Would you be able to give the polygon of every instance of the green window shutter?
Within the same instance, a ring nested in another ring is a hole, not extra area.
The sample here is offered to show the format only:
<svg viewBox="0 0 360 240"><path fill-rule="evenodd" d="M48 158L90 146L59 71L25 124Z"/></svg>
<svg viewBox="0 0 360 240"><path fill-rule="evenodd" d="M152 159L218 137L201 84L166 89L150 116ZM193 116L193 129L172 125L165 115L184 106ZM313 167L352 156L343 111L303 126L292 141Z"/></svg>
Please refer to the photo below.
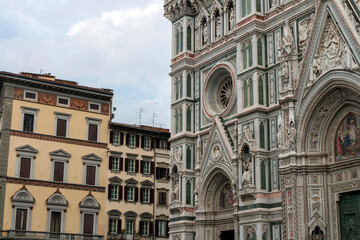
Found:
<svg viewBox="0 0 360 240"><path fill-rule="evenodd" d="M179 52L179 36L180 38L179 34L179 30L177 30L176 33L176 54L180 53Z"/></svg>
<svg viewBox="0 0 360 240"><path fill-rule="evenodd" d="M249 42L248 47L248 52L249 62L249 66L250 68L253 64L253 59L252 48L252 44L253 43Z"/></svg>
<svg viewBox="0 0 360 240"><path fill-rule="evenodd" d="M176 111L175 114L175 133L178 133L179 129L179 120L178 111Z"/></svg>
<svg viewBox="0 0 360 240"><path fill-rule="evenodd" d="M183 126L183 116L182 109L180 109L180 113L179 116L180 114L179 118L181 119L179 119L180 125L179 123L180 127L179 125L179 131L182 132Z"/></svg>
<svg viewBox="0 0 360 240"><path fill-rule="evenodd" d="M180 52L183 52L183 31L181 28L180 37Z"/></svg>
<svg viewBox="0 0 360 240"><path fill-rule="evenodd" d="M249 83L250 93L250 104L248 105L252 106L253 104L253 98L254 100L253 95L253 82L251 79Z"/></svg>
<svg viewBox="0 0 360 240"><path fill-rule="evenodd" d="M261 12L261 1L260 0L256 0L256 10L257 12Z"/></svg>
<svg viewBox="0 0 360 240"><path fill-rule="evenodd" d="M191 38L192 38L191 34L192 34L191 28L189 25L187 28L187 50L190 50L191 52Z"/></svg>
<svg viewBox="0 0 360 240"><path fill-rule="evenodd" d="M263 106L264 102L264 92L263 79L260 77L258 81L259 81L258 83L259 99L259 104L262 104Z"/></svg>
<svg viewBox="0 0 360 240"><path fill-rule="evenodd" d="M246 81L244 81L243 92L244 90L244 106L242 107L246 108L248 105L248 86Z"/></svg>
<svg viewBox="0 0 360 240"><path fill-rule="evenodd" d="M247 0L247 14L250 14L251 13L252 5L252 0Z"/></svg>
<svg viewBox="0 0 360 240"><path fill-rule="evenodd" d="M191 169L191 148L189 147L187 147L186 152L186 167L187 169Z"/></svg>
<svg viewBox="0 0 360 240"><path fill-rule="evenodd" d="M175 82L176 97L176 100L179 99L179 83L178 78Z"/></svg>
<svg viewBox="0 0 360 240"><path fill-rule="evenodd" d="M180 94L180 98L184 97L183 96L183 80L181 75L180 80L179 88L181 88L179 90Z"/></svg>
<svg viewBox="0 0 360 240"><path fill-rule="evenodd" d="M246 69L247 67L247 53L246 46L247 45L243 44L242 49L243 63L243 69Z"/></svg>
<svg viewBox="0 0 360 240"><path fill-rule="evenodd" d="M188 182L186 184L186 204L191 204L191 184L192 183Z"/></svg>
<svg viewBox="0 0 360 240"><path fill-rule="evenodd" d="M189 73L187 76L187 97L191 97L191 76Z"/></svg>
<svg viewBox="0 0 360 240"><path fill-rule="evenodd" d="M191 131L191 109L189 106L187 109L187 113L185 114L187 114L186 119L187 117L186 125L186 129L187 131Z"/></svg>
<svg viewBox="0 0 360 240"><path fill-rule="evenodd" d="M246 15L246 0L242 0L242 17L245 17Z"/></svg>
<svg viewBox="0 0 360 240"><path fill-rule="evenodd" d="M258 61L258 65L262 65L263 63L262 54L263 56L262 49L262 41L260 37L257 42L257 51Z"/></svg>
<svg viewBox="0 0 360 240"><path fill-rule="evenodd" d="M260 148L265 148L265 129L264 124L260 124Z"/></svg>
<svg viewBox="0 0 360 240"><path fill-rule="evenodd" d="M261 171L261 189L267 190L266 189L266 170L264 161L261 161L261 167L260 165Z"/></svg>

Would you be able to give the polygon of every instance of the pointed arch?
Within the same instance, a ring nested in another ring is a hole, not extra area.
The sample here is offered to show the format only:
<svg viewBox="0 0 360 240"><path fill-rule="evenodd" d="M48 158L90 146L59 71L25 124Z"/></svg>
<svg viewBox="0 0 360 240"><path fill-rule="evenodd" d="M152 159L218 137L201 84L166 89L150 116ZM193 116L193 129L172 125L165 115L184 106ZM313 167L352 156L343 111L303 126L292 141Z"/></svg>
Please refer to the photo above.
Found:
<svg viewBox="0 0 360 240"><path fill-rule="evenodd" d="M258 80L258 92L259 100L259 104L264 105L264 81L262 76L260 76Z"/></svg>
<svg viewBox="0 0 360 240"><path fill-rule="evenodd" d="M190 73L188 73L187 76L187 85L186 83L187 87L186 85L187 91L187 97L191 97L192 96L191 92L192 94L192 78Z"/></svg>
<svg viewBox="0 0 360 240"><path fill-rule="evenodd" d="M186 185L186 204L191 204L191 195L192 189L190 180L187 180Z"/></svg>
<svg viewBox="0 0 360 240"><path fill-rule="evenodd" d="M249 59L248 63L249 62L248 66L251 67L253 64L253 54L252 45L252 41L250 40L247 45L248 59Z"/></svg>
<svg viewBox="0 0 360 240"><path fill-rule="evenodd" d="M179 110L179 131L182 132L183 128L183 113L181 107Z"/></svg>
<svg viewBox="0 0 360 240"><path fill-rule="evenodd" d="M192 112L191 106L187 106L186 115L186 131L191 131L192 129L192 118L191 114L192 116L191 112Z"/></svg>
<svg viewBox="0 0 360 240"><path fill-rule="evenodd" d="M262 38L259 37L257 41L257 53L258 65L263 65L263 53Z"/></svg>
<svg viewBox="0 0 360 240"><path fill-rule="evenodd" d="M246 43L243 43L242 48L242 57L243 65L243 69L246 69L247 67L247 63L248 59L247 54L247 48Z"/></svg>
<svg viewBox="0 0 360 240"><path fill-rule="evenodd" d="M244 108L248 107L248 84L246 80L244 80L243 83L243 104Z"/></svg>
<svg viewBox="0 0 360 240"><path fill-rule="evenodd" d="M254 103L254 95L253 86L253 82L252 78L250 78L249 83L249 104L251 107Z"/></svg>

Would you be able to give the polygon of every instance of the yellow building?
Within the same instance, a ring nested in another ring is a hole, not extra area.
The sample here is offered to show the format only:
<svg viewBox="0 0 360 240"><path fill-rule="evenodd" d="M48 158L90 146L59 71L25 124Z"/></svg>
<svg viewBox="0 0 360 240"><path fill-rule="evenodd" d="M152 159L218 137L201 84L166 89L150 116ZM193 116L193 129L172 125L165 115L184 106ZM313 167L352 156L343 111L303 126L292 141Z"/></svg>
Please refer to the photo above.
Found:
<svg viewBox="0 0 360 240"><path fill-rule="evenodd" d="M160 128L114 123L109 123L110 134L109 155L108 186L107 190L108 198L106 206L106 210L108 214L108 239L164 239L168 238L168 226L169 212L168 207L170 194L169 191L169 146L168 139L170 135L169 130Z"/></svg>
<svg viewBox="0 0 360 240"><path fill-rule="evenodd" d="M0 125L1 133L0 156L0 228L4 231L2 236L25 235L30 239L57 237L65 239L66 235L72 235L73 239L78 239L83 234L93 235L91 239L103 239L107 233L106 196L108 152L108 123L111 119L112 95L112 90L91 88L79 85L75 82L56 79L48 74L14 73L0 72L1 86L1 120Z"/></svg>

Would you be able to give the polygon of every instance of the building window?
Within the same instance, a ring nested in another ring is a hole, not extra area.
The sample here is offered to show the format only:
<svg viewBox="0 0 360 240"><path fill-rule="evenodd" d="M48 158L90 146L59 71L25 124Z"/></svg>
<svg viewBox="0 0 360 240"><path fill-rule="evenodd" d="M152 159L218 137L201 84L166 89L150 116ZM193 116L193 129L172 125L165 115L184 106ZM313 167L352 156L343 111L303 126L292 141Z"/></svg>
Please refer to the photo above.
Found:
<svg viewBox="0 0 360 240"><path fill-rule="evenodd" d="M99 133L101 121L101 119L99 119L87 118L87 140L90 141L98 142L99 140Z"/></svg>
<svg viewBox="0 0 360 240"><path fill-rule="evenodd" d="M131 147L135 147L136 145L136 136L132 134L130 134L129 137L129 142L128 146Z"/></svg>
<svg viewBox="0 0 360 240"><path fill-rule="evenodd" d="M192 168L191 164L192 160L191 154L192 156L191 152L191 148L189 145L186 149L186 167L187 169L191 169Z"/></svg>
<svg viewBox="0 0 360 240"><path fill-rule="evenodd" d="M253 82L251 78L249 81L249 96L250 94L249 98L250 97L249 101L249 105L252 106L254 102L253 86Z"/></svg>
<svg viewBox="0 0 360 240"><path fill-rule="evenodd" d="M259 99L259 104L263 105L264 103L264 82L262 77L259 77L258 83Z"/></svg>
<svg viewBox="0 0 360 240"><path fill-rule="evenodd" d="M120 233L122 229L121 228L121 218L120 220L121 212L119 211L114 209L109 211L108 210L109 222L109 234L111 235L115 235Z"/></svg>
<svg viewBox="0 0 360 240"><path fill-rule="evenodd" d="M190 26L190 24L187 28L187 50L191 51L191 44L192 46L191 42L192 36L191 37L192 33L192 30Z"/></svg>
<svg viewBox="0 0 360 240"><path fill-rule="evenodd" d="M97 219L100 206L96 199L95 198L91 196L87 196L80 202L80 206L81 218L80 217L81 234L96 235L97 235L97 229L98 229L97 225L98 219Z"/></svg>
<svg viewBox="0 0 360 240"><path fill-rule="evenodd" d="M265 127L263 122L261 122L260 125L260 148L265 148Z"/></svg>
<svg viewBox="0 0 360 240"><path fill-rule="evenodd" d="M89 105L89 110L96 111L100 111L100 104L98 103L90 102Z"/></svg>
<svg viewBox="0 0 360 240"><path fill-rule="evenodd" d="M167 193L165 192L159 191L158 194L158 204L161 205L167 205Z"/></svg>
<svg viewBox="0 0 360 240"><path fill-rule="evenodd" d="M24 93L24 99L29 100L37 100L37 92L25 90Z"/></svg>
<svg viewBox="0 0 360 240"><path fill-rule="evenodd" d="M31 230L32 209L35 201L33 197L30 192L29 192L25 189L20 189L22 190L17 191L11 199L12 203L12 214L11 229L27 231Z"/></svg>
<svg viewBox="0 0 360 240"><path fill-rule="evenodd" d="M55 112L55 135L61 137L67 137L68 135L68 125L71 114L61 113Z"/></svg>
<svg viewBox="0 0 360 240"><path fill-rule="evenodd" d="M99 167L102 160L102 158L98 157L96 154L92 153L82 157L83 161L83 184L90 185L99 185Z"/></svg>
<svg viewBox="0 0 360 240"><path fill-rule="evenodd" d="M71 157L71 154L70 154L62 149L61 149L50 152L51 160L51 170L50 168L51 173L50 180L52 181L63 182L67 182L67 171L69 158Z"/></svg>
<svg viewBox="0 0 360 240"><path fill-rule="evenodd" d="M246 69L247 67L247 48L245 42L242 46L242 50L243 64L243 69Z"/></svg>
<svg viewBox="0 0 360 240"><path fill-rule="evenodd" d="M111 200L118 200L119 198L119 186L113 185L111 185Z"/></svg>
<svg viewBox="0 0 360 240"><path fill-rule="evenodd" d="M150 174L150 170L151 162L147 161L142 161L143 163L143 173L146 174Z"/></svg>
<svg viewBox="0 0 360 240"><path fill-rule="evenodd" d="M58 105L69 106L70 99L66 97L59 97L58 95L57 102Z"/></svg>
<svg viewBox="0 0 360 240"><path fill-rule="evenodd" d="M141 232L142 230L142 235L144 236L148 236L149 234L149 222L142 222L142 226L141 230L142 228Z"/></svg>
<svg viewBox="0 0 360 240"><path fill-rule="evenodd" d="M163 220L156 220L156 236L161 237L166 237L167 235L167 221Z"/></svg>
<svg viewBox="0 0 360 240"><path fill-rule="evenodd" d="M151 202L150 201L150 189L147 189L146 188L142 189L143 191L142 202L147 203Z"/></svg>
<svg viewBox="0 0 360 240"><path fill-rule="evenodd" d="M128 159L128 172L135 172L135 160L133 159Z"/></svg>
<svg viewBox="0 0 360 240"><path fill-rule="evenodd" d="M61 193L57 192L50 196L46 202L48 211L47 224L47 231L60 233L58 232L64 232L65 221L65 217L68 204L67 200L65 198Z"/></svg>
<svg viewBox="0 0 360 240"><path fill-rule="evenodd" d="M112 157L112 170L119 170L119 158L117 157Z"/></svg>
<svg viewBox="0 0 360 240"><path fill-rule="evenodd" d="M51 211L50 224L50 232L60 233L61 231L61 226L62 212L56 211Z"/></svg>
<svg viewBox="0 0 360 240"><path fill-rule="evenodd" d="M34 178L34 172L35 158L38 151L38 150L34 148L29 145L26 145L16 148L17 154L17 168L16 175L17 177L26 178Z"/></svg>
<svg viewBox="0 0 360 240"><path fill-rule="evenodd" d="M122 187L121 185L122 181L119 177L115 176L109 179L110 183L108 186L108 199L111 200L117 201L122 199Z"/></svg>
<svg viewBox="0 0 360 240"><path fill-rule="evenodd" d="M36 120L39 109L24 107L22 107L22 131L29 132L36 132Z"/></svg>
<svg viewBox="0 0 360 240"><path fill-rule="evenodd" d="M248 85L246 80L244 80L243 85L243 96L244 102L243 100L244 105L243 103L243 108L249 107L248 106Z"/></svg>
<svg viewBox="0 0 360 240"><path fill-rule="evenodd" d="M192 192L191 188L191 184L189 180L186 184L186 204L191 204L191 190Z"/></svg>
<svg viewBox="0 0 360 240"><path fill-rule="evenodd" d="M250 40L247 47L248 51L249 62L249 66L250 68L253 64L253 60L252 49L252 44Z"/></svg>
<svg viewBox="0 0 360 240"><path fill-rule="evenodd" d="M266 170L265 161L261 161L261 167L260 165L261 171L261 189L267 190L266 189Z"/></svg>
<svg viewBox="0 0 360 240"><path fill-rule="evenodd" d="M129 235L133 235L133 234L134 228L133 230L134 221L130 220L127 220L126 223L126 234Z"/></svg>
<svg viewBox="0 0 360 240"><path fill-rule="evenodd" d="M181 26L180 33L180 52L183 52L183 44L184 46L183 42L184 38L183 40L183 29Z"/></svg>
<svg viewBox="0 0 360 240"><path fill-rule="evenodd" d="M156 167L156 179L161 180L168 180L168 169L166 168L160 167Z"/></svg>
<svg viewBox="0 0 360 240"><path fill-rule="evenodd" d="M179 131L182 132L183 128L183 113L181 108L180 107L179 114Z"/></svg>
<svg viewBox="0 0 360 240"><path fill-rule="evenodd" d="M134 201L134 187L127 187L127 201Z"/></svg>
<svg viewBox="0 0 360 240"><path fill-rule="evenodd" d="M118 156L109 156L109 169L115 171L122 171L123 169L123 158L122 158Z"/></svg>
<svg viewBox="0 0 360 240"><path fill-rule="evenodd" d="M109 222L110 227L108 228L110 228L109 231L110 233L115 234L117 233L117 229L118 219L110 219Z"/></svg>
<svg viewBox="0 0 360 240"><path fill-rule="evenodd" d="M118 132L114 132L113 135L113 144L115 145L119 145L120 143L120 137L122 135Z"/></svg>
<svg viewBox="0 0 360 240"><path fill-rule="evenodd" d="M258 38L257 45L258 62L258 65L263 65L263 59L262 55L263 57L262 43L262 39L260 38Z"/></svg>
<svg viewBox="0 0 360 240"><path fill-rule="evenodd" d="M187 107L186 118L186 129L187 131L191 131L191 107L189 106Z"/></svg>
<svg viewBox="0 0 360 240"><path fill-rule="evenodd" d="M192 91L192 81L190 73L187 75L187 97L191 97L192 93L191 95Z"/></svg>
<svg viewBox="0 0 360 240"><path fill-rule="evenodd" d="M151 149L151 138L149 137L145 137L143 138L144 140L144 148L148 150Z"/></svg>
<svg viewBox="0 0 360 240"><path fill-rule="evenodd" d="M63 182L64 180L64 162L61 162L55 161L54 166L54 179L53 179L54 181Z"/></svg>

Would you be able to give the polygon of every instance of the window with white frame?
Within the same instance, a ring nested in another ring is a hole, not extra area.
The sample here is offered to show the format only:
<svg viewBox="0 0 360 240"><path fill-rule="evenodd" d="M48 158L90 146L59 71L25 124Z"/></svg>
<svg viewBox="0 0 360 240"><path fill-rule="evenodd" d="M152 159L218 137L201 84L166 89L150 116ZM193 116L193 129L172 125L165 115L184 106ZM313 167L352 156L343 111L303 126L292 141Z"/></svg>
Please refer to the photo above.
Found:
<svg viewBox="0 0 360 240"><path fill-rule="evenodd" d="M140 214L139 228L140 235L145 236L151 236L153 233L152 228L153 230L153 225L152 218L153 220L153 215L147 212L143 212L145 213Z"/></svg>
<svg viewBox="0 0 360 240"><path fill-rule="evenodd" d="M126 184L124 193L125 195L125 201L132 202L137 202L138 200L138 196L139 190L137 186L138 182L138 181L132 178L125 180L125 184Z"/></svg>
<svg viewBox="0 0 360 240"><path fill-rule="evenodd" d="M142 225L142 229L141 229L143 237L144 236L148 236L149 234L149 222L143 222Z"/></svg>
<svg viewBox="0 0 360 240"><path fill-rule="evenodd" d="M112 157L112 166L111 164L112 168L110 169L115 170L119 170L120 158L118 157Z"/></svg>
<svg viewBox="0 0 360 240"><path fill-rule="evenodd" d="M72 155L62 149L60 149L50 152L51 161L50 178L51 181L62 182L67 182L68 170L68 163L69 159Z"/></svg>
<svg viewBox="0 0 360 240"><path fill-rule="evenodd" d="M65 226L66 212L68 205L68 203L64 196L60 193L55 193L50 196L46 202L48 211L47 212L47 231L50 232L58 232L56 233L64 232Z"/></svg>
<svg viewBox="0 0 360 240"><path fill-rule="evenodd" d="M127 201L134 201L134 192L135 188L133 187L127 187Z"/></svg>
<svg viewBox="0 0 360 240"><path fill-rule="evenodd" d="M133 159L128 159L128 172L135 172L135 160Z"/></svg>
<svg viewBox="0 0 360 240"><path fill-rule="evenodd" d="M69 120L71 116L71 114L56 112L54 112L55 116L55 136L64 137L68 137L69 129Z"/></svg>
<svg viewBox="0 0 360 240"><path fill-rule="evenodd" d="M95 111L99 112L100 110L100 103L90 102L89 103L89 110L94 111Z"/></svg>
<svg viewBox="0 0 360 240"><path fill-rule="evenodd" d="M165 220L156 220L157 229L156 236L161 237L165 237L167 234L167 221Z"/></svg>
<svg viewBox="0 0 360 240"><path fill-rule="evenodd" d="M83 161L83 184L90 185L99 185L99 167L102 160L103 159L93 153L92 153L82 157Z"/></svg>
<svg viewBox="0 0 360 240"><path fill-rule="evenodd" d="M144 148L148 150L151 149L151 138L149 137L144 137Z"/></svg>
<svg viewBox="0 0 360 240"><path fill-rule="evenodd" d="M126 234L129 235L133 235L135 231L135 222L137 217L137 213L133 212L134 211L129 211L125 213L124 213L126 224Z"/></svg>
<svg viewBox="0 0 360 240"><path fill-rule="evenodd" d="M117 233L117 229L118 219L109 219L109 233L111 234L115 234Z"/></svg>
<svg viewBox="0 0 360 240"><path fill-rule="evenodd" d="M120 234L122 229L121 228L121 218L120 220L121 213L119 210L113 209L109 211L108 210L109 224L109 234L111 235L115 235Z"/></svg>
<svg viewBox="0 0 360 240"><path fill-rule="evenodd" d="M136 145L136 135L130 134L129 137L129 147L135 147Z"/></svg>
<svg viewBox="0 0 360 240"><path fill-rule="evenodd" d="M122 187L121 185L122 181L119 177L115 176L109 179L110 184L108 186L108 199L114 201L120 201L122 198Z"/></svg>
<svg viewBox="0 0 360 240"><path fill-rule="evenodd" d="M119 186L115 185L111 185L111 200L118 200L119 192Z"/></svg>
<svg viewBox="0 0 360 240"><path fill-rule="evenodd" d="M87 195L80 203L80 234L97 235L98 233L98 214L100 207L100 206L97 200L92 196Z"/></svg>
<svg viewBox="0 0 360 240"><path fill-rule="evenodd" d="M33 179L34 177L34 170L36 154L38 153L38 150L29 145L23 145L25 146L18 147L16 148L17 156L17 158L16 177L26 178L30 178Z"/></svg>
<svg viewBox="0 0 360 240"><path fill-rule="evenodd" d="M36 122L37 116L39 109L26 107L21 107L22 109L22 123L21 130L27 132L36 132Z"/></svg>
<svg viewBox="0 0 360 240"><path fill-rule="evenodd" d="M98 142L100 138L100 129L101 121L103 120L99 119L91 118L87 117L87 140L90 141Z"/></svg>
<svg viewBox="0 0 360 240"><path fill-rule="evenodd" d="M149 181L150 180L146 180L141 182L140 181L141 186L140 191L140 202L143 203L153 203L154 193L154 189L152 189L153 184L154 186L153 182Z"/></svg>
<svg viewBox="0 0 360 240"><path fill-rule="evenodd" d="M70 98L61 96L58 96L57 99L57 105L63 106L67 106L68 107L70 102Z"/></svg>
<svg viewBox="0 0 360 240"><path fill-rule="evenodd" d="M126 234L128 235L132 235L134 231L134 221L132 220L127 220L126 223Z"/></svg>
<svg viewBox="0 0 360 240"><path fill-rule="evenodd" d="M24 90L24 99L29 100L36 101L37 99L37 93L36 91Z"/></svg>
<svg viewBox="0 0 360 240"><path fill-rule="evenodd" d="M120 144L120 140L121 134L120 132L113 132L113 144L115 145L119 145Z"/></svg>
<svg viewBox="0 0 360 240"><path fill-rule="evenodd" d="M143 196L142 201L145 203L149 203L150 201L150 189L148 189L144 188L143 191Z"/></svg>
<svg viewBox="0 0 360 240"><path fill-rule="evenodd" d="M25 189L20 189L22 190L17 191L11 199L12 203L12 214L11 229L25 231L27 231L31 230L32 211L33 207L35 201L31 193Z"/></svg>
<svg viewBox="0 0 360 240"><path fill-rule="evenodd" d="M147 161L142 161L143 163L143 174L150 174L151 162Z"/></svg>

